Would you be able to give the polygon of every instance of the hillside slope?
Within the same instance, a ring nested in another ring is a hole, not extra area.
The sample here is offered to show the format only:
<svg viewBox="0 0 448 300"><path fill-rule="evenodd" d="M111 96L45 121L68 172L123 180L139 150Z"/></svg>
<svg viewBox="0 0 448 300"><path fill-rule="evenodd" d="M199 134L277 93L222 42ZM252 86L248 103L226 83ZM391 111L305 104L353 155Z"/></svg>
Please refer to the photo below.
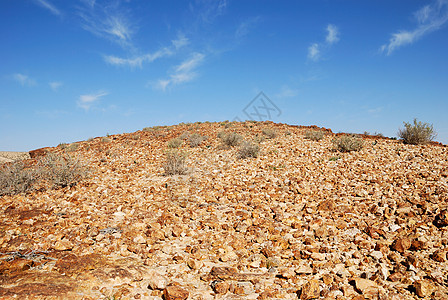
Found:
<svg viewBox="0 0 448 300"><path fill-rule="evenodd" d="M80 142L76 146L49 148L53 153L66 153L85 162L92 174L75 186L0 197L0 299L162 299L315 299L447 299L448 291L448 148L435 145L405 145L399 141L379 138L367 138L361 151L342 153L333 150L331 130L321 141L310 141L303 136L307 128L267 122L245 122L241 123L200 123L155 128ZM168 142L186 132L209 136L197 147L190 147L187 139L180 148L187 153L187 175L166 176L163 168ZM238 147L224 148L218 136L221 131L238 133L246 139L260 141L260 154L255 158L238 159ZM267 128L275 130L277 137L268 139L262 132Z"/></svg>

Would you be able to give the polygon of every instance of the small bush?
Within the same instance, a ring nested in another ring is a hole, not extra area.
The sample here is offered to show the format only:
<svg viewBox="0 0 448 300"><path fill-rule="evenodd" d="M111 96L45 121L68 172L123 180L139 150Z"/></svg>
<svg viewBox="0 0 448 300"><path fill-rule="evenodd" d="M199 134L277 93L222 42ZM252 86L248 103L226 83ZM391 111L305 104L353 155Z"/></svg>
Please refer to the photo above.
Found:
<svg viewBox="0 0 448 300"><path fill-rule="evenodd" d="M66 151L73 152L71 151L75 151L79 148L79 144L77 143L73 143L71 144L67 147Z"/></svg>
<svg viewBox="0 0 448 300"><path fill-rule="evenodd" d="M437 135L434 129L432 124L423 123L414 118L413 124L404 122L404 129L399 129L398 136L402 139L405 144L414 144L412 145L424 144L434 140Z"/></svg>
<svg viewBox="0 0 448 300"><path fill-rule="evenodd" d="M57 147L62 148L60 149L65 149L69 146L68 145L67 143L60 143Z"/></svg>
<svg viewBox="0 0 448 300"><path fill-rule="evenodd" d="M263 134L269 139L274 139L277 135L276 131L270 128L264 128L262 131Z"/></svg>
<svg viewBox="0 0 448 300"><path fill-rule="evenodd" d="M236 133L232 132L230 133L219 133L218 136L222 141L224 145L228 146L229 147L233 147L239 145L242 139L242 136Z"/></svg>
<svg viewBox="0 0 448 300"><path fill-rule="evenodd" d="M186 154L177 150L171 150L166 153L166 160L164 166L165 174L168 175L177 175L175 174L181 175L186 174L188 170L186 166Z"/></svg>
<svg viewBox="0 0 448 300"><path fill-rule="evenodd" d="M321 130L307 130L305 133L305 138L315 141L320 141L324 136L324 132Z"/></svg>
<svg viewBox="0 0 448 300"><path fill-rule="evenodd" d="M360 138L358 138L352 135L344 135L333 139L333 143L335 147L335 149L341 152L359 151L363 146L364 141Z"/></svg>
<svg viewBox="0 0 448 300"><path fill-rule="evenodd" d="M190 137L190 133L187 131L183 132L179 137L178 135L178 139L185 140Z"/></svg>
<svg viewBox="0 0 448 300"><path fill-rule="evenodd" d="M110 141L112 140L108 137L102 137L101 142L106 143L112 142Z"/></svg>
<svg viewBox="0 0 448 300"><path fill-rule="evenodd" d="M195 133L189 137L189 143L191 147L196 147L200 145L206 138L206 137L200 135L200 134Z"/></svg>
<svg viewBox="0 0 448 300"><path fill-rule="evenodd" d="M82 164L77 160L69 156L61 156L53 153L49 153L39 160L39 170L40 176L48 182L53 188L62 187L73 186L86 177L88 173L88 169Z"/></svg>
<svg viewBox="0 0 448 300"><path fill-rule="evenodd" d="M178 138L174 138L174 139L169 140L167 144L168 148L179 148L183 142L182 140Z"/></svg>
<svg viewBox="0 0 448 300"><path fill-rule="evenodd" d="M258 156L259 150L259 146L256 144L252 142L249 141L245 141L241 143L241 144L238 151L238 158L244 159L250 157L255 158Z"/></svg>
<svg viewBox="0 0 448 300"><path fill-rule="evenodd" d="M5 164L2 166L0 166L0 196L7 195L12 195L33 190L33 186L38 178L36 173L33 168L26 168L24 163L21 161L17 161L10 164Z"/></svg>

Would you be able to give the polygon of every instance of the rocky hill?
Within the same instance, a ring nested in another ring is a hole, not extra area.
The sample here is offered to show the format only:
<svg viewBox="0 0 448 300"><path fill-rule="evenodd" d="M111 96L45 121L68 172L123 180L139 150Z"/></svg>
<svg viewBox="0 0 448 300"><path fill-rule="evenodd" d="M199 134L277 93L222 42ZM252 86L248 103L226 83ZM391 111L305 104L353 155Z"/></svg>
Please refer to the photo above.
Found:
<svg viewBox="0 0 448 300"><path fill-rule="evenodd" d="M91 174L76 184L54 189L37 188L32 192L0 196L0 299L448 299L448 148L438 145L406 145L399 141L378 137L363 136L364 144L360 151L341 152L334 149L334 135L329 129L321 141L304 138L306 131L318 129L263 122L186 123L175 126L148 128L134 133L114 135L32 152L34 160L51 152L74 157L88 166ZM224 147L222 135L234 132L260 146L258 155L244 157L239 147ZM183 140L176 155L184 155L186 164L183 174L167 175L167 144L174 148L173 137ZM197 137L208 137L193 143L191 137L195 132Z"/></svg>

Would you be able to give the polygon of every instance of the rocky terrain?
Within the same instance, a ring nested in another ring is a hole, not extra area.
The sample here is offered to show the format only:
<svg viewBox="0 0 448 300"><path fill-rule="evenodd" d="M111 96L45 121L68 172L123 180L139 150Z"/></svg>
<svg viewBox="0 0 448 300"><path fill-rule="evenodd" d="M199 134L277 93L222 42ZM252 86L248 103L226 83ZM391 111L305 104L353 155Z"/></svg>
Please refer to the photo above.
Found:
<svg viewBox="0 0 448 300"><path fill-rule="evenodd" d="M76 146L48 148L33 153L32 158L49 152L67 153L89 165L90 176L72 187L50 190L39 190L26 194L0 197L0 299L388 299L448 299L448 149L442 145L406 145L399 141L378 137L364 137L364 147L359 151L343 153L334 150L331 130L320 142L304 138L307 128L267 122L244 122L240 123L198 123L156 128L78 142ZM208 136L198 147L192 147L186 142L179 148L187 152L187 174L167 176L164 169L167 141L186 133ZM217 137L220 131L240 133L245 139L260 141L260 154L255 158L238 159L237 147L226 149ZM263 139L266 127L276 131L277 137Z"/></svg>

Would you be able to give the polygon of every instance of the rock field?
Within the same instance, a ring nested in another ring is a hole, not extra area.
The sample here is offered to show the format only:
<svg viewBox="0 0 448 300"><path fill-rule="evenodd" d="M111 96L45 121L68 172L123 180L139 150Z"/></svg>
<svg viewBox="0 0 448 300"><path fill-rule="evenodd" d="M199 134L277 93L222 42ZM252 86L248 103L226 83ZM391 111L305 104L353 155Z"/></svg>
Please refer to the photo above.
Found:
<svg viewBox="0 0 448 300"><path fill-rule="evenodd" d="M360 151L343 153L333 150L331 130L320 142L306 139L303 133L310 128L267 122L183 124L97 138L77 143L76 147L45 149L57 153L65 152L88 164L91 175L73 187L0 197L0 299L313 299L448 299L448 148L442 145L406 145L399 141L378 137L364 137L364 147ZM186 140L180 149L187 152L188 174L165 176L163 168L168 141L187 132L209 136L197 147L191 147ZM260 155L256 158L237 158L237 147L225 149L217 136L220 131L237 132L247 139L261 140L265 128L275 129L277 137L260 141Z"/></svg>

